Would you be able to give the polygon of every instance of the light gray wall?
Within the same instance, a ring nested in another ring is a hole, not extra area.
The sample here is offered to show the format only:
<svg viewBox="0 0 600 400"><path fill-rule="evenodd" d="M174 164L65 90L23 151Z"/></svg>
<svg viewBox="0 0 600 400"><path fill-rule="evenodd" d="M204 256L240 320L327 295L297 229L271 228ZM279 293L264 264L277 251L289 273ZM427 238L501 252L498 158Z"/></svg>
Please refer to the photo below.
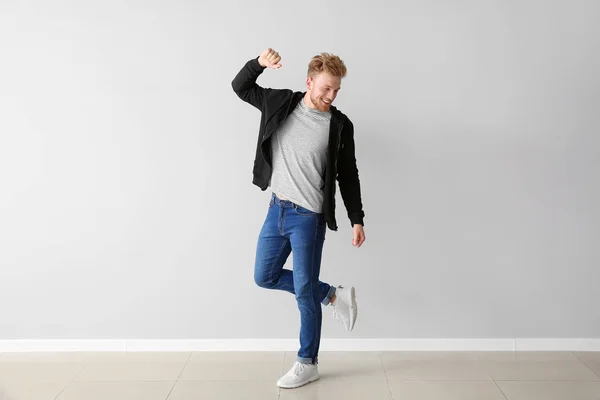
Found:
<svg viewBox="0 0 600 400"><path fill-rule="evenodd" d="M0 339L108 338L163 339L214 338L295 338L300 320L293 296L255 287L252 273L257 235L265 216L269 195L250 184L259 113L232 93L230 82L245 62L270 46L282 53L283 69L263 73L261 85L302 90L309 57L325 50L341 55L349 69L336 103L355 123L358 164L362 181L367 241L361 249L351 247L351 229L343 207L336 210L341 230L327 234L321 278L333 284L356 285L361 318L352 337L344 334L326 308L323 337L384 338L599 337L600 265L600 106L600 3L596 1L319 1L220 1L207 5L190 1L1 1L0 11Z"/></svg>

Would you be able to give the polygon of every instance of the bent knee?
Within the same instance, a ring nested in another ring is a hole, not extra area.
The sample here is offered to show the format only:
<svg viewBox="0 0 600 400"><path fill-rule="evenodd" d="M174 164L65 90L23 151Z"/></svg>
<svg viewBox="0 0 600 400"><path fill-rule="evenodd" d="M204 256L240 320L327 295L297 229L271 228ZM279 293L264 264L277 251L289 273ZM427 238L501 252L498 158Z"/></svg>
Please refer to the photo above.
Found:
<svg viewBox="0 0 600 400"><path fill-rule="evenodd" d="M273 282L266 278L266 277L259 275L255 275L254 278L256 285L262 288L270 288L273 286Z"/></svg>

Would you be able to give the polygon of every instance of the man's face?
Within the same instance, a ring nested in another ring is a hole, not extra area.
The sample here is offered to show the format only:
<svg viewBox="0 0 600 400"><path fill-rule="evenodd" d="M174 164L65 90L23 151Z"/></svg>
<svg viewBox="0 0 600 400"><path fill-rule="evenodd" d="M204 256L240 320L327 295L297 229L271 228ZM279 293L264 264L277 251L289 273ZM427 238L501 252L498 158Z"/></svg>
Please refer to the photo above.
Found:
<svg viewBox="0 0 600 400"><path fill-rule="evenodd" d="M337 94L341 87L341 77L335 77L326 72L307 78L307 90L309 93L312 104L318 109L325 112L330 110L331 105L337 96Z"/></svg>

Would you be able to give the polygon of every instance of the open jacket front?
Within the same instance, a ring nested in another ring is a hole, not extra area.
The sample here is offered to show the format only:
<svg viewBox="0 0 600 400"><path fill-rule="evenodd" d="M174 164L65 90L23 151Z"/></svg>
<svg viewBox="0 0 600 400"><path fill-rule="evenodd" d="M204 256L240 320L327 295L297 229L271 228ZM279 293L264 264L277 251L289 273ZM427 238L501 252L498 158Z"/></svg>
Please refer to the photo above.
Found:
<svg viewBox="0 0 600 400"><path fill-rule="evenodd" d="M255 155L253 174L253 183L265 191L268 187L272 172L271 155L271 136L303 98L306 92L294 92L288 89L273 89L260 87L256 82L257 78L262 74L265 68L258 63L258 57L247 62L234 79L232 83L233 90L241 99L257 108L262 113ZM331 105L331 117L324 184L324 194L323 215L330 230L338 231L335 215L336 178L339 183L340 191L351 225L358 224L364 225L364 214L362 206L359 176L356 164L353 125L346 115Z"/></svg>

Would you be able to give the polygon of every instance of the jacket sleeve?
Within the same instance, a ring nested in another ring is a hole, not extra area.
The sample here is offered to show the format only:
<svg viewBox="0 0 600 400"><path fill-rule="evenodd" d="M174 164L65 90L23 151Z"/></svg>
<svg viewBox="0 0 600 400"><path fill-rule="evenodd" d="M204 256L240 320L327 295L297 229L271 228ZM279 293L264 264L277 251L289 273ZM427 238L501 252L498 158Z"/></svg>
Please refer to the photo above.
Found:
<svg viewBox="0 0 600 400"><path fill-rule="evenodd" d="M354 128L351 121L347 120L344 130L346 134L344 139L341 143L341 147L339 152L338 173L337 179L339 184L340 192L352 226L355 224L360 224L364 226L364 214L362 202L359 175L355 155Z"/></svg>
<svg viewBox="0 0 600 400"><path fill-rule="evenodd" d="M265 69L258 62L258 57L247 62L232 81L232 87L235 93L244 101L252 105L261 111L262 109L263 102L267 94L271 89L266 89L260 86L256 82L257 78L262 74Z"/></svg>

